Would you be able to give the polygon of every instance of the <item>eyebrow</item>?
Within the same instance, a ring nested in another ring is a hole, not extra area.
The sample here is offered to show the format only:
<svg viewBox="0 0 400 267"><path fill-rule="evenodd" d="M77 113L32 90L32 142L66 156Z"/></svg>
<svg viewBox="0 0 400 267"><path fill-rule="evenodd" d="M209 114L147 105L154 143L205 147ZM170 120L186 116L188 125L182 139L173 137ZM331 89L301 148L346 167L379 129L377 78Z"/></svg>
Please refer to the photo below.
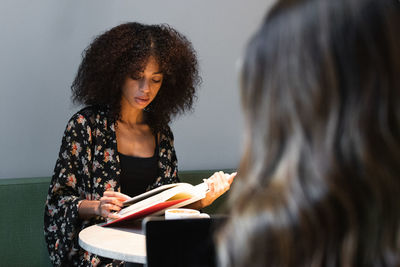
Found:
<svg viewBox="0 0 400 267"><path fill-rule="evenodd" d="M163 74L163 72L161 71L156 72L152 73L152 75ZM141 74L145 72L144 71L140 71L137 73Z"/></svg>

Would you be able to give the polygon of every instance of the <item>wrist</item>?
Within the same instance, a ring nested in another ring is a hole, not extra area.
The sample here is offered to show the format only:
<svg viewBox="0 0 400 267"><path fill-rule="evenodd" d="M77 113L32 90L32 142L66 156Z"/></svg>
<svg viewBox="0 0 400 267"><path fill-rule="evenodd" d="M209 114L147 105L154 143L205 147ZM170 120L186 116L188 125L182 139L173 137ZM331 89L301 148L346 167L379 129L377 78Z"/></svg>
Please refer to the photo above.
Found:
<svg viewBox="0 0 400 267"><path fill-rule="evenodd" d="M89 219L98 216L100 216L100 201L96 200L83 200L79 203L78 208L79 217L82 219Z"/></svg>
<svg viewBox="0 0 400 267"><path fill-rule="evenodd" d="M204 208L212 204L212 200L210 203L210 201L207 197L202 199L201 198L200 205L201 207L199 208Z"/></svg>
<svg viewBox="0 0 400 267"><path fill-rule="evenodd" d="M93 210L94 216L101 216L100 203L100 201L95 200L93 204L94 206Z"/></svg>

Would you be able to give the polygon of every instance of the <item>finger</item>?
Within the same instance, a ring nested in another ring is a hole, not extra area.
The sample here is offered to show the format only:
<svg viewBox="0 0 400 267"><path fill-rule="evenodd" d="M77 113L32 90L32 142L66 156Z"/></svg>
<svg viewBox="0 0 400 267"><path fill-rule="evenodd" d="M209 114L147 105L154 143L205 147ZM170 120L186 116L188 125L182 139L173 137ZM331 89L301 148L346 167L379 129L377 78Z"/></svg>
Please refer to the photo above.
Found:
<svg viewBox="0 0 400 267"><path fill-rule="evenodd" d="M101 216L104 218L108 218L108 217L110 213L110 212L106 210L102 210L101 212Z"/></svg>
<svg viewBox="0 0 400 267"><path fill-rule="evenodd" d="M103 195L109 197L114 197L122 200L123 201L128 200L126 199L130 199L130 197L129 196L119 192L108 190L109 191L105 191Z"/></svg>
<svg viewBox="0 0 400 267"><path fill-rule="evenodd" d="M215 192L219 195L223 194L224 192L228 190L230 185L224 176L218 176L214 183L215 185Z"/></svg>
<svg viewBox="0 0 400 267"><path fill-rule="evenodd" d="M221 171L217 172L215 172L208 180L214 181L214 182L218 180L219 179L221 179L221 177L224 177L224 173Z"/></svg>
<svg viewBox="0 0 400 267"><path fill-rule="evenodd" d="M116 211L122 210L121 209L121 207L111 204L104 204L101 206L102 210L111 211L111 210Z"/></svg>
<svg viewBox="0 0 400 267"><path fill-rule="evenodd" d="M218 176L219 174L219 172L213 172L215 173L208 178L211 179Z"/></svg>
<svg viewBox="0 0 400 267"><path fill-rule="evenodd" d="M230 184L228 180L224 177L220 176L222 177L218 177L218 178L215 182L215 187L216 187L215 191L219 194L222 194L228 190L229 190L230 186ZM225 177L225 174L224 175Z"/></svg>
<svg viewBox="0 0 400 267"><path fill-rule="evenodd" d="M127 200L132 198L131 197L125 194L118 192L118 196L119 194L118 198L122 201L123 201Z"/></svg>
<svg viewBox="0 0 400 267"><path fill-rule="evenodd" d="M129 199L131 198L127 195L119 192L113 191L106 191L105 190L104 195L110 197L114 197L121 201L124 201Z"/></svg>
<svg viewBox="0 0 400 267"><path fill-rule="evenodd" d="M223 179L224 181L229 183L230 184L232 183L234 178L235 178L236 174L236 172L231 174L225 173L224 172Z"/></svg>
<svg viewBox="0 0 400 267"><path fill-rule="evenodd" d="M122 217L122 216L116 213L112 212L109 212L107 217L111 219L118 219Z"/></svg>
<svg viewBox="0 0 400 267"><path fill-rule="evenodd" d="M123 207L123 203L116 198L114 197L103 197L99 200L103 203L110 203L118 206Z"/></svg>
<svg viewBox="0 0 400 267"><path fill-rule="evenodd" d="M228 183L226 174L224 173L220 174L222 175L217 176L215 182L221 185L226 186L224 185Z"/></svg>
<svg viewBox="0 0 400 267"><path fill-rule="evenodd" d="M209 192L214 193L215 189L215 185L213 180L210 178L208 180L207 178L207 183L209 191Z"/></svg>
<svg viewBox="0 0 400 267"><path fill-rule="evenodd" d="M229 189L229 183L225 182L227 181L225 181L220 180L222 181L218 181L220 182L216 184L216 192L218 192L218 194L222 194Z"/></svg>
<svg viewBox="0 0 400 267"><path fill-rule="evenodd" d="M109 196L110 197L114 196L116 192L115 191L107 190L105 192L104 190L103 196Z"/></svg>
<svg viewBox="0 0 400 267"><path fill-rule="evenodd" d="M103 210L102 217L104 218L117 219L122 217L122 216L114 212L104 211Z"/></svg>
<svg viewBox="0 0 400 267"><path fill-rule="evenodd" d="M223 171L219 171L216 176L216 179L222 180L220 179L225 179L225 173Z"/></svg>
<svg viewBox="0 0 400 267"><path fill-rule="evenodd" d="M232 183L234 178L236 177L237 173L238 172L235 172L227 176L227 179L226 179L230 185Z"/></svg>

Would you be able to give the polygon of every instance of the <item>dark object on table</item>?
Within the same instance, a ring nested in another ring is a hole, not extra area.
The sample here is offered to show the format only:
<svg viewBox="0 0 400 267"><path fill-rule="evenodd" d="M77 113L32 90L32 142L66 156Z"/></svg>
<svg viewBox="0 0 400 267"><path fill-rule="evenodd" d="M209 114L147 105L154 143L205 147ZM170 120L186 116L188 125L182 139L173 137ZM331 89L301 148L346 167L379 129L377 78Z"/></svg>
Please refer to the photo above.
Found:
<svg viewBox="0 0 400 267"><path fill-rule="evenodd" d="M168 220L158 217L148 217L143 222L143 227L146 237L146 243L147 265L149 267L163 266L208 267L216 266L215 259L215 252L213 236L216 229L226 220L227 216L213 216L208 219L186 219Z"/></svg>

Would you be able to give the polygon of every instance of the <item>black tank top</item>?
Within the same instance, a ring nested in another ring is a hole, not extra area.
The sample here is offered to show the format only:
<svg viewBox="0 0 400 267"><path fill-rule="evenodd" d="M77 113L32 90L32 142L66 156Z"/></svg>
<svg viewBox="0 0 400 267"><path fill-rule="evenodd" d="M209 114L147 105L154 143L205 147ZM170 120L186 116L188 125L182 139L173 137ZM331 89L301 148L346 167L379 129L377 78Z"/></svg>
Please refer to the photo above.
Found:
<svg viewBox="0 0 400 267"><path fill-rule="evenodd" d="M147 187L157 178L158 174L158 142L156 136L155 141L156 144L154 154L152 157L145 158L125 155L118 152L120 160L121 173L120 178L121 192L128 195L132 197L140 194L145 192Z"/></svg>

